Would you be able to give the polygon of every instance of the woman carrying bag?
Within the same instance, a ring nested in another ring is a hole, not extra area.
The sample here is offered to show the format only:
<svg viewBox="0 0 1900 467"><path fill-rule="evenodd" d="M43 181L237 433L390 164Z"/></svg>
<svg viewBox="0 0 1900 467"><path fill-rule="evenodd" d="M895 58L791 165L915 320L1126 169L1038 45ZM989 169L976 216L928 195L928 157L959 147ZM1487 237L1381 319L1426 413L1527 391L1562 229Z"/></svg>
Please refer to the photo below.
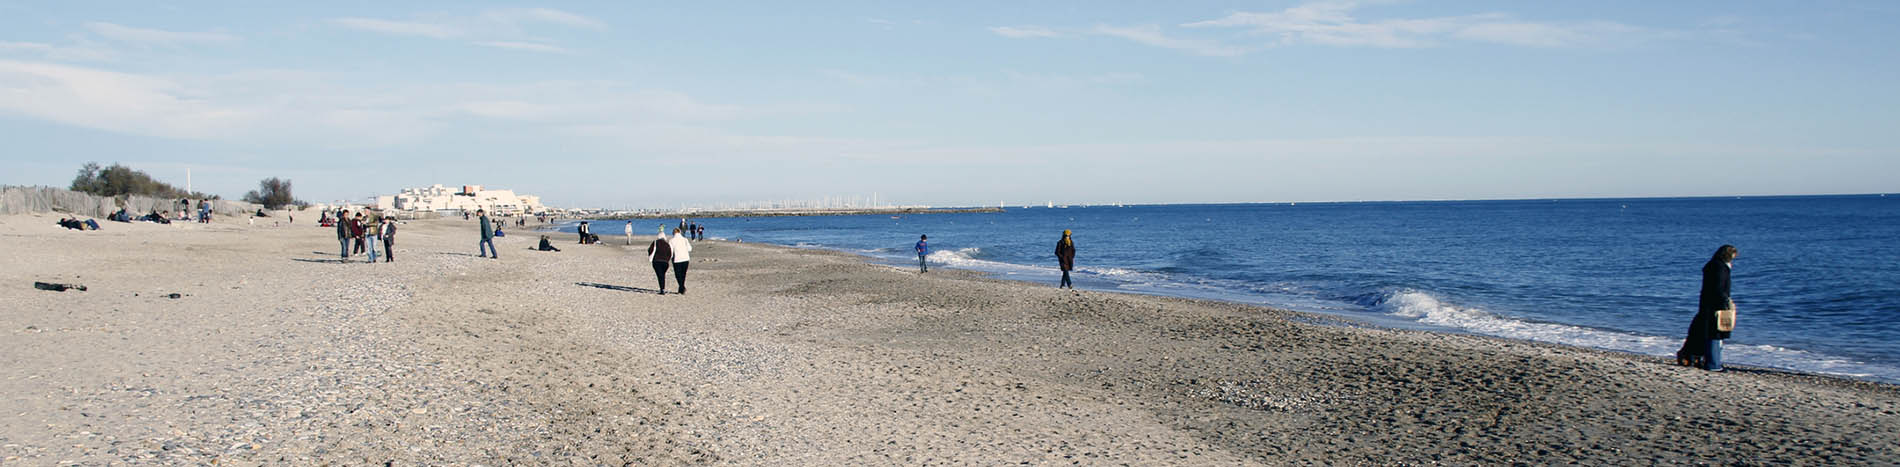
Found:
<svg viewBox="0 0 1900 467"><path fill-rule="evenodd" d="M1703 267L1703 277L1697 314L1693 318L1683 345L1677 353L1677 361L1679 365L1700 367L1712 371L1722 371L1722 340L1729 338L1735 323L1735 307L1731 297L1731 268L1738 251L1733 245L1722 245Z"/></svg>

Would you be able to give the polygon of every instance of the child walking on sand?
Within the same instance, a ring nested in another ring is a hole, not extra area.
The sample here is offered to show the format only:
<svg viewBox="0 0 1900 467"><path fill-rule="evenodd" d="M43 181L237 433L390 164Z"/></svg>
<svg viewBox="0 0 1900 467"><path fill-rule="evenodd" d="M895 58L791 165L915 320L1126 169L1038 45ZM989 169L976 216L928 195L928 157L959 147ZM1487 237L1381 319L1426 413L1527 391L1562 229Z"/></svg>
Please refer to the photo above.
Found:
<svg viewBox="0 0 1900 467"><path fill-rule="evenodd" d="M920 240L916 243L914 248L919 258L920 273L928 273L928 268L926 259L929 251L927 243L927 235L920 235Z"/></svg>

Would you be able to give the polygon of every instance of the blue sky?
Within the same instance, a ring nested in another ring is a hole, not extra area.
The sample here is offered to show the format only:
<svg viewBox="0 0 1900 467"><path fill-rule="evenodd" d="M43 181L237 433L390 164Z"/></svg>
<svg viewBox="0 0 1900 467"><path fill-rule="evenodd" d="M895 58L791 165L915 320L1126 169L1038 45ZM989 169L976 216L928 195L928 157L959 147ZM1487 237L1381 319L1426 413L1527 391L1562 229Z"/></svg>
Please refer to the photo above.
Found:
<svg viewBox="0 0 1900 467"><path fill-rule="evenodd" d="M0 184L65 185L83 161L122 162L183 185L187 167L195 189L236 197L269 175L291 178L300 197L313 201L359 199L409 186L479 184L537 194L556 206L647 207L878 193L892 201L923 204L1210 202L1853 193L1900 191L1900 18L1900 4L1889 2L1278 2L668 2L536 3L396 2L74 2L0 2L0 139L6 140Z"/></svg>

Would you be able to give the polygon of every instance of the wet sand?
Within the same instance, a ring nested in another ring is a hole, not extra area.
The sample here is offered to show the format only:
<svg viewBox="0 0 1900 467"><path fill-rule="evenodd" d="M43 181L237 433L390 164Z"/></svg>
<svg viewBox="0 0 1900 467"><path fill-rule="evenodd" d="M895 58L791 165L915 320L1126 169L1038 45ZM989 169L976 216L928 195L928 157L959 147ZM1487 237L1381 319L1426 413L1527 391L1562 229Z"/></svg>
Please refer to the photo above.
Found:
<svg viewBox="0 0 1900 467"><path fill-rule="evenodd" d="M300 225L106 223L103 232L70 232L55 226L52 214L0 218L0 464L116 463L361 464L576 464L1176 464L1767 463L1892 464L1900 457L1900 391L1889 385L1748 369L1718 373L1675 367L1653 358L1474 336L1342 326L1329 318L1216 302L1057 289L945 269L922 275L839 253L720 242L697 243L686 295L659 295L643 254L611 235L607 245L584 246L562 237L562 252L528 251L537 237L524 231L498 240L502 260L478 258L472 221L415 221L400 228L395 263L338 263L333 230ZM88 291L49 292L31 288L32 281L84 283Z"/></svg>

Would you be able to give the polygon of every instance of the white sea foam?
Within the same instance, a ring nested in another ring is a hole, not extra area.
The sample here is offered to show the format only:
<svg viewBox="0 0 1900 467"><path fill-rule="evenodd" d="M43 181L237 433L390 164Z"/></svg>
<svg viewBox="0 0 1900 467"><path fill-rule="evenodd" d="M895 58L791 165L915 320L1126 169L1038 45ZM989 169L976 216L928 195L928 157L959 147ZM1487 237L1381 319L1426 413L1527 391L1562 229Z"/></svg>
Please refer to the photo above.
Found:
<svg viewBox="0 0 1900 467"><path fill-rule="evenodd" d="M1645 335L1569 325L1520 320L1469 307L1462 307L1445 303L1431 294L1413 290L1390 292L1370 307L1375 311L1433 326L1455 329L1479 334L1661 356L1672 356L1682 343L1680 338ZM1724 361L1741 364L1900 382L1900 369L1871 364L1800 350L1767 345L1732 344L1724 347Z"/></svg>

